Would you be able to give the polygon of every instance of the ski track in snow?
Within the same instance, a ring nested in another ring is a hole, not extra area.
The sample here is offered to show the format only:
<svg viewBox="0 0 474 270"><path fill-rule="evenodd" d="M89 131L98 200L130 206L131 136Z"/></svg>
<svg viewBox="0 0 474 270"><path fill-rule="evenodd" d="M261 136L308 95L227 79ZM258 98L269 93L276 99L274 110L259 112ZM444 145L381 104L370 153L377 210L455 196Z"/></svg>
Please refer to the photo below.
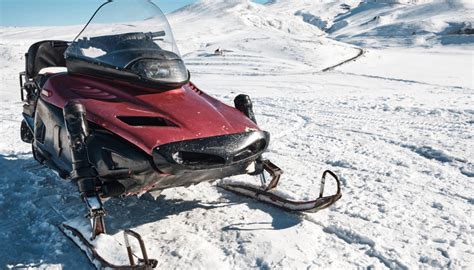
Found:
<svg viewBox="0 0 474 270"><path fill-rule="evenodd" d="M358 52L354 48L320 37L320 49L334 55L317 56L311 51L289 50L297 44L312 47L299 36L283 41L279 38L286 26L273 17L260 17L260 7L249 9L233 7L248 27L263 27L264 31L243 29L224 34L225 25L209 31L208 24L216 19L204 12L196 17L182 11L170 18L176 29L178 44L184 44L184 58L198 87L228 104L240 93L251 94L259 126L273 135L267 156L285 171L281 187L291 197L312 198L318 194L320 173L327 167L341 176L343 197L336 205L320 213L297 215L223 191L210 184L167 190L154 202L133 198L108 200L105 205L108 212L106 219L112 238L123 244L121 229L132 228L143 235L149 251L149 257L159 259L158 268L170 269L352 269L356 268L395 269L422 268L469 269L473 267L474 226L473 221L474 185L474 90L473 77L465 77L466 69L472 69L472 47L439 47L432 49L370 49L359 59L325 73L316 72L351 57ZM17 73L23 69L23 54L31 41L43 39L35 30L0 29L0 105L2 109L0 116L0 243L9 243L0 245L0 268L26 266L50 269L93 269L87 259L56 227L64 221L83 220L84 209L73 185L33 161L30 147L20 141L19 126L21 119ZM414 56L423 61L414 67L407 61L400 61L395 71L389 63ZM229 51L222 57L211 54L217 45ZM273 43L266 52L261 49L267 37ZM196 23L195 36L185 25L190 22ZM249 176L238 176L236 180L257 181ZM56 36L67 36L68 29L59 29ZM105 254L112 259L124 261L115 254ZM326 192L335 192L335 186L329 186ZM208 18L199 24L195 22L201 17ZM303 58L312 59L312 63L299 61ZM184 43L184 36L192 37ZM322 34L315 31L313 38ZM449 66L449 76L444 71Z"/></svg>

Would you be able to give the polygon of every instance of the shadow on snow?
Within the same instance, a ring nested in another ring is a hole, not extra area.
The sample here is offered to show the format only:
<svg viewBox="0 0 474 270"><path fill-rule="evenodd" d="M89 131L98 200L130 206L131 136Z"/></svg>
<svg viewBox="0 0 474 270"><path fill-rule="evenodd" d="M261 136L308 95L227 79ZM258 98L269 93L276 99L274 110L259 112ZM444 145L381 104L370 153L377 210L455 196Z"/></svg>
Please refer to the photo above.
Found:
<svg viewBox="0 0 474 270"><path fill-rule="evenodd" d="M8 266L36 266L60 264L64 267L82 265L86 268L90 265L84 255L66 238L62 235L57 226L66 220L84 215L86 210L78 195L76 186L67 181L62 180L50 170L40 165L32 158L31 153L21 153L10 155L0 155L0 207L2 211L0 219L0 243L9 243L9 245L0 245L0 268ZM108 214L106 221L108 225L109 233L113 234L125 229L139 226L147 223L154 222L188 211L199 208L208 210L246 203L250 209L260 210L269 214L273 218L272 222L235 223L222 227L224 231L282 230L300 224L301 218L295 214L288 213L280 209L247 199L219 189L220 194L229 202L209 203L203 203L197 200L189 201L161 197L156 201L141 200L135 197L120 199L112 199L105 203Z"/></svg>

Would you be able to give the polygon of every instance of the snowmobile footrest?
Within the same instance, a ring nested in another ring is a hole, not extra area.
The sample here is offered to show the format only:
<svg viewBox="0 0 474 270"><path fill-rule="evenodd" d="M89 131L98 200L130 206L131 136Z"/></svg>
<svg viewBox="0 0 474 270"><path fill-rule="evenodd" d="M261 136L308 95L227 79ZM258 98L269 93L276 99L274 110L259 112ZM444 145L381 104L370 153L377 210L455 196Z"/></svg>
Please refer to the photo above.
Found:
<svg viewBox="0 0 474 270"><path fill-rule="evenodd" d="M131 265L115 265L109 262L100 255L97 251L93 244L87 240L85 236L77 229L71 226L66 224L59 225L59 227L63 234L74 242L88 257L91 262L99 269L120 269L143 270L149 270L153 269L157 267L157 260L152 259L148 259L146 251L145 245L141 236L137 233L131 230L127 230L124 232L125 240L127 251ZM142 253L143 259L138 258L135 264L133 257L135 256L132 251L128 239L128 235L130 235L137 239L139 242Z"/></svg>

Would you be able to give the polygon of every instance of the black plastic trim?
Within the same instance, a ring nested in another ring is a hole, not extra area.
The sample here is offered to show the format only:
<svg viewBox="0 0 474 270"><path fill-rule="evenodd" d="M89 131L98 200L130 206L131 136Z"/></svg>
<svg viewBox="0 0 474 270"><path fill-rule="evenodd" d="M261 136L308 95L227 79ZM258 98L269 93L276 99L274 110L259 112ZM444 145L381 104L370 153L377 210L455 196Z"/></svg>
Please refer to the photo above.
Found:
<svg viewBox="0 0 474 270"><path fill-rule="evenodd" d="M177 127L177 125L167 119L155 116L152 117L148 116L117 116L118 119L128 125L133 126L150 126L171 127Z"/></svg>
<svg viewBox="0 0 474 270"><path fill-rule="evenodd" d="M218 168L255 161L267 149L270 138L269 132L261 131L248 132L235 134L211 137L193 140L183 141L162 145L156 148L153 152L153 156L156 166L163 172L173 174L181 174L198 170L204 170Z"/></svg>

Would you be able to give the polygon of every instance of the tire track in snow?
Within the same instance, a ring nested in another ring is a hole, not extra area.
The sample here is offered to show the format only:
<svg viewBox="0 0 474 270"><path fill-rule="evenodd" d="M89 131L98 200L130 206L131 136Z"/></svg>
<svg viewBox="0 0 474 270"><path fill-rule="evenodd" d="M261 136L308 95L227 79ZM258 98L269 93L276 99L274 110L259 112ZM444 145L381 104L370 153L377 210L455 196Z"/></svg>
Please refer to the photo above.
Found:
<svg viewBox="0 0 474 270"><path fill-rule="evenodd" d="M413 215L414 209L430 205L426 210L428 214L418 217L423 220L428 217L435 215L436 210L429 198L437 203L437 198L442 198L441 202L446 207L452 203L463 201L472 204L472 200L468 197L462 198L452 196L460 192L449 188L439 194L440 188L446 184L446 179L442 180L438 174L437 170L443 171L443 155L434 156L425 151L425 156L421 155L427 162L414 157L409 153L421 154L417 149L433 149L435 154L438 150L443 151L444 147L422 148L434 140L425 139L420 129L430 134L442 132L447 132L456 137L466 133L469 125L455 114L444 115L441 119L435 115L423 114L419 116L409 115L410 111L388 116L384 114L377 117L372 116L380 110L359 112L352 109L352 114L327 111L325 117L318 111L310 110L307 103L297 103L297 109L291 112L306 118L306 127L317 136L332 134L336 137L341 138L349 134L351 141L347 141L342 148L354 149L354 144L370 142L371 147L365 147L366 151L358 154L368 157L366 163L379 165L357 168L341 168L346 171L357 170L358 172L348 173L347 178L362 177L371 183L372 187L368 186L361 190L352 183L350 187L346 187L347 196L354 197L354 192L364 191L357 196L358 204L375 204L375 213L379 208L380 215L375 217L373 213L364 211L360 214L365 222L370 223L376 221L385 229L391 229L392 221L384 221L382 217L390 214L406 220L411 224L417 217ZM361 245L369 248L363 251L366 256L376 259L388 268L395 269L407 269L408 265L404 263L396 251L403 253L400 246L395 244L393 249L378 245L384 237L376 236L367 242L363 234L352 234L352 230L336 227L329 227L325 232L341 239L346 243L356 246ZM416 181L393 175L386 176L384 171L406 171L404 165L399 169L390 164L398 159L414 161L406 166L415 166L417 171L422 175L425 170L434 171L432 175ZM443 255L446 260L438 259L433 253L427 254L423 252L412 257L422 263L426 260L428 264L449 267L451 259ZM307 133L300 130L290 133L295 136L286 136L281 144L301 144L306 138ZM333 211L355 218L346 212L368 209L366 207L357 207L347 201L340 206L341 210L336 209ZM439 217L451 231L463 230L459 225L450 224L446 217ZM374 193L379 194L394 194L379 197L376 204L371 200L361 199ZM390 202L398 197L406 198L407 202L397 202L399 209L393 209ZM400 130L408 131L409 135L413 135L412 141L404 141L400 136ZM429 236L420 236L420 241L439 243L435 239ZM449 186L456 186L456 177L448 177L452 173L447 171ZM432 225L419 220L420 227L435 228L442 225ZM438 249L449 250L444 243L458 240L443 240ZM383 179L373 184L373 178L391 179L391 183L383 183ZM410 149L402 146L412 142L416 148ZM465 159L453 157L452 161L461 162ZM396 156L394 160L384 157L384 155ZM331 132L325 133L326 128L330 128ZM281 116L289 121L291 117ZM282 156L285 151L279 151ZM376 147L374 143L382 145ZM354 250L361 249L354 246ZM414 193L414 190L423 192ZM426 198L419 201L422 196ZM372 245L370 241L377 244Z"/></svg>
<svg viewBox="0 0 474 270"><path fill-rule="evenodd" d="M305 118L300 115L296 114L291 113L293 114L288 115L288 113L285 117L284 120L288 120L292 122L292 126L287 126L282 130L280 132L276 132L270 137L273 139L280 139L303 128L307 124L307 120L303 119ZM270 118L278 118L282 116L265 113L264 114L260 114L257 116L262 116ZM289 117L290 115L293 116L297 116L295 117Z"/></svg>
<svg viewBox="0 0 474 270"><path fill-rule="evenodd" d="M391 119L376 117L367 117L367 113L363 114L360 114L352 112L351 114L347 113L340 112L326 111L317 111L315 115L321 116L325 118L335 118L346 121L349 119L352 121L369 122L378 122L382 124L401 125L407 125L415 127L427 128L429 127L441 129L458 129L467 130L472 128L468 121L458 122L446 121L442 121L435 119L426 120L426 116L422 121L417 120L413 120L412 116L410 120L395 118L396 119L391 118Z"/></svg>
<svg viewBox="0 0 474 270"><path fill-rule="evenodd" d="M348 72L340 72L341 74L346 75L356 76L380 80L385 80L399 82L404 83L417 84L436 87L447 88L452 88L464 90L474 90L470 88L461 86L451 85L442 85L424 82L420 81L403 79L397 78L386 77L373 75L364 74L360 74Z"/></svg>
<svg viewBox="0 0 474 270"><path fill-rule="evenodd" d="M233 53L222 55L218 55L207 53L203 50L199 50L195 52L186 54L185 62L187 66L205 67L207 71L193 70L194 74L204 75L221 74L219 75L261 76L281 76L282 74L289 75L310 75L333 70L338 67L357 60L365 54L365 52L362 48L352 47L359 52L356 55L331 66L324 68L318 71L311 71L312 68L310 64L301 64L291 63L287 61L281 61L280 59L268 58L243 53L239 54L233 54ZM233 70L228 70L228 73L224 72L227 68L236 66L239 67L243 66L250 67L251 72L245 72ZM220 73L208 72L209 66L218 67L222 68ZM300 68L302 71L294 72L295 68Z"/></svg>
<svg viewBox="0 0 474 270"><path fill-rule="evenodd" d="M468 168L474 166L465 158L456 157L455 155L447 153L438 147L424 144L420 145L414 145L415 142L403 142L398 139L400 130L403 129L413 131L407 135L413 134L425 136L432 134L443 134L449 138L456 134L465 137L469 132L471 127L468 121L459 121L459 119L448 119L452 116L444 117L442 121L437 118L423 116L424 120L419 120L412 116L410 120L404 118L409 116L392 117L390 118L384 116L378 117L369 117L366 112L364 115L357 113L348 114L339 112L322 111L315 114L321 119L326 119L326 121L340 123L336 128L353 133L362 134L409 150L429 160L452 164L456 163L461 164L465 164L467 168L460 168L463 174L469 177L470 175ZM370 122L373 127L374 122L379 124L373 129L365 132L363 129L345 128L348 121L352 122L348 126L354 126L355 121L359 126L366 127ZM426 132L420 135L420 131Z"/></svg>
<svg viewBox="0 0 474 270"><path fill-rule="evenodd" d="M292 73L293 70L305 68L306 66L297 62L285 61L278 59L243 53L244 52L238 52L230 51L223 55L217 55L205 52L205 50L199 50L189 54L185 57L186 66L193 67L192 74L207 75L213 74L239 76L272 76ZM242 70L242 66L246 67L245 71ZM209 71L211 67L213 71Z"/></svg>
<svg viewBox="0 0 474 270"><path fill-rule="evenodd" d="M414 142L410 143L406 141L397 140L395 136L386 130L382 132L372 131L367 132L359 129L351 128L345 128L345 121L356 121L361 122L363 127L368 122L375 123L379 122L382 125L388 127L390 131L394 127L398 128L403 125L407 125L415 129L427 129L439 134L443 129L452 135L454 130L458 130L454 133L464 134L469 127L465 122L457 123L447 122L443 122L436 119L431 119L422 121L414 120L401 120L397 118L389 120L373 117L362 116L357 114L333 113L325 111L325 117L334 122L334 118L338 119L343 122L339 130L353 133L376 139L377 140L396 147L402 151L408 150L413 153L424 159L428 162L423 165L416 165L418 171L421 173L434 170L433 168L441 168L443 163L448 164L457 169L459 173L471 178L473 164L464 158L460 158L447 153L440 148ZM428 192L436 193L464 203L471 204L473 200L468 196L458 196L452 195L463 191L446 190L440 194L439 191L437 181L429 181L425 184L434 185ZM377 154L369 149L363 154L377 159ZM452 182L450 186L457 187L456 177L449 177L448 181ZM371 173L376 174L380 171L376 170ZM438 180L438 176L433 176ZM407 160L415 160L411 158Z"/></svg>
<svg viewBox="0 0 474 270"><path fill-rule="evenodd" d="M405 270L410 268L401 262L397 259L391 259L386 256L380 252L376 248L376 242L366 236L362 235L358 233L353 230L342 228L338 226L334 225L326 226L316 220L311 216L307 214L303 214L303 219L318 226L322 227L323 232L333 235L339 239L345 242L350 245L361 245L369 247L364 253L366 256L377 259L383 264L390 269L401 269ZM354 248L355 250L360 249L358 248Z"/></svg>

